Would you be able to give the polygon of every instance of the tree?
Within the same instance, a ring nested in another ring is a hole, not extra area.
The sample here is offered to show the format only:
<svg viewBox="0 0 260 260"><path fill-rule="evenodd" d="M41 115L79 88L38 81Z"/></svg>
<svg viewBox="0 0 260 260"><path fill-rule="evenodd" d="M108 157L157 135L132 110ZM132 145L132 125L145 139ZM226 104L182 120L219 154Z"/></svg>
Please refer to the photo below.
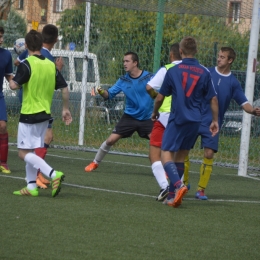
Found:
<svg viewBox="0 0 260 260"><path fill-rule="evenodd" d="M92 4L91 9L91 17L90 40L89 51L97 54L98 58L101 78L101 82L112 83L117 79L119 75L124 73L122 65L122 55L127 51L131 50L137 52L140 59L141 67L152 72L153 66L153 56L155 43L156 27L156 12L152 12L128 9ZM207 66L211 66L215 65L216 49L222 46L232 46L239 54L236 61L233 66L233 69L244 69L245 62L247 57L249 37L249 33L243 34L239 33L238 28L227 26L225 18L213 16L207 16L187 14L181 14L165 13L164 18L163 37L163 41L161 53L161 63L164 64L168 63L169 45L174 42L178 42L185 36L191 35L197 39L199 46L197 57L201 63ZM66 10L59 22L60 27L65 41L71 41L83 43L84 35L85 13L85 3L75 7L74 9ZM78 49L83 50L83 44L78 44ZM178 12L182 9L181 1L178 0L180 5ZM201 4L206 1L200 0Z"/></svg>
<svg viewBox="0 0 260 260"><path fill-rule="evenodd" d="M76 44L76 50L81 51L84 49L84 39L85 23L85 19L86 5L87 4L83 3L81 4L76 5L71 9L66 9L61 17L57 22L57 26L58 24L60 28L60 33L62 34L63 38L62 40L65 47L68 43L73 42ZM91 43L95 44L96 42L98 32L91 26L91 33L90 35L91 39ZM93 19L91 14L91 24Z"/></svg>
<svg viewBox="0 0 260 260"><path fill-rule="evenodd" d="M4 27L5 29L4 42L5 46L9 47L13 47L13 45L16 39L20 38L24 38L26 34L27 30L27 25L25 19L21 16L15 10L11 10L6 21L2 20L0 21L0 25Z"/></svg>

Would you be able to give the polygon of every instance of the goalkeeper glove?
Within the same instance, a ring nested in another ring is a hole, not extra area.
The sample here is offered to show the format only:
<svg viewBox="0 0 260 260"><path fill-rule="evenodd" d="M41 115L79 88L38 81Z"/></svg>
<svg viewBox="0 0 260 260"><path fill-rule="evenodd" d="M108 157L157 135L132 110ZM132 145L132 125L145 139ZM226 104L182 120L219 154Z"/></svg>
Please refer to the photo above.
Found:
<svg viewBox="0 0 260 260"><path fill-rule="evenodd" d="M97 88L97 92L101 95L105 92L104 91L100 86Z"/></svg>

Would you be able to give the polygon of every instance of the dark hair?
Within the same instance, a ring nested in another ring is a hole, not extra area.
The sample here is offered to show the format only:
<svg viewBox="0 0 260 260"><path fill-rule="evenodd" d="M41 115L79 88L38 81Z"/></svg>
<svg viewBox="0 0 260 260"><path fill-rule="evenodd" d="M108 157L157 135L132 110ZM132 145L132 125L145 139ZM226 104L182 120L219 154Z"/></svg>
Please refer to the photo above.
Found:
<svg viewBox="0 0 260 260"><path fill-rule="evenodd" d="M171 45L170 48L170 53L171 51L175 59L180 60L182 59L179 51L180 47L179 43L175 43Z"/></svg>
<svg viewBox="0 0 260 260"><path fill-rule="evenodd" d="M231 64L233 63L236 58L236 53L233 48L229 47L221 47L221 51L224 52L228 52L228 59L232 59L232 63Z"/></svg>
<svg viewBox="0 0 260 260"><path fill-rule="evenodd" d="M27 48L31 51L40 51L42 47L43 42L43 38L41 33L40 33L35 30L31 30L26 34L25 38L25 42L27 46Z"/></svg>
<svg viewBox="0 0 260 260"><path fill-rule="evenodd" d="M139 58L137 54L137 53L130 51L129 51L125 53L124 56L131 55L133 62L137 62L137 67L139 67Z"/></svg>
<svg viewBox="0 0 260 260"><path fill-rule="evenodd" d="M4 34L4 29L1 25L0 28L0 33Z"/></svg>
<svg viewBox="0 0 260 260"><path fill-rule="evenodd" d="M186 36L188 37L184 37L181 41L180 44L180 48L182 51L184 55L195 55L197 52L197 44L195 38L194 38L190 36Z"/></svg>
<svg viewBox="0 0 260 260"><path fill-rule="evenodd" d="M56 42L58 37L58 29L55 25L49 24L48 24L44 26L42 31L43 41L43 42L48 44L52 44Z"/></svg>

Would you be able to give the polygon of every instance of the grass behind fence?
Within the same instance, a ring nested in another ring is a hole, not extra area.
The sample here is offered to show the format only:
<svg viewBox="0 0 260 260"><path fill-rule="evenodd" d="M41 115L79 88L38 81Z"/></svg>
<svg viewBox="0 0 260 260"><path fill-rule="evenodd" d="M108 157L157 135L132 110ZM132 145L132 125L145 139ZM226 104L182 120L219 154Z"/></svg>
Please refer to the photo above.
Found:
<svg viewBox="0 0 260 260"><path fill-rule="evenodd" d="M57 169L64 171L66 177L60 194L55 198L51 198L51 190L40 190L40 196L35 198L13 196L12 192L25 186L24 177L24 163L18 159L16 148L10 147L9 163L12 173L7 179L6 175L0 174L1 183L0 200L2 207L0 218L1 227L0 248L0 259L132 259L202 259L260 259L259 247L260 219L260 190L258 181L237 176L237 172L232 169L214 167L214 171L207 190L210 201L198 201L193 199L199 176L199 165L192 164L190 173L191 189L181 207L177 209L172 208L155 201L155 197L158 193L159 189L153 176L147 158L112 155L107 155L102 163L96 171L91 173L85 173L84 168L93 158L95 154L88 152L77 152L65 150L49 149L49 154L46 158L47 162Z"/></svg>

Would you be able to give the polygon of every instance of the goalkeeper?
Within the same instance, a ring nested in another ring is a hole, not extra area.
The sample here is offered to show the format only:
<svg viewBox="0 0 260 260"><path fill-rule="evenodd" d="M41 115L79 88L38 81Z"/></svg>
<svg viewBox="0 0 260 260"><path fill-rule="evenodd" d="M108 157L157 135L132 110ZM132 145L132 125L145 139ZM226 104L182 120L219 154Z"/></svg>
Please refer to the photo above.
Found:
<svg viewBox="0 0 260 260"><path fill-rule="evenodd" d="M116 83L108 90L104 90L99 87L97 90L100 95L105 99L113 99L118 93L123 92L126 97L126 101L124 113L120 120L115 127L108 139L102 143L94 159L95 160L85 167L85 172L90 172L98 168L100 163L111 148L119 139L124 138L131 137L135 130L141 138L149 139L153 124L151 117L153 106L153 100L146 91L146 85L153 75L153 74L139 68L139 59L137 54L133 52L128 52L124 54L123 64L126 74L120 77Z"/></svg>

